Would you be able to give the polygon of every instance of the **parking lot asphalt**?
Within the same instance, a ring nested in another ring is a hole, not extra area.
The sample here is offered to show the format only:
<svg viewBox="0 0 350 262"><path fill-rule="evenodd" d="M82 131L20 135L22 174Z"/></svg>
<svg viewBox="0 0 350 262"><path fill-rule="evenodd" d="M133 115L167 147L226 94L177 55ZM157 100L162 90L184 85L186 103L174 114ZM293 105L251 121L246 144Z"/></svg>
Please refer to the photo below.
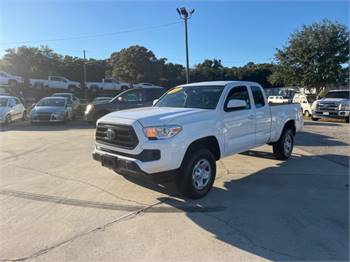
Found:
<svg viewBox="0 0 350 262"><path fill-rule="evenodd" d="M348 260L349 199L348 162L349 153L348 125L344 124L329 125L325 123L306 122L304 130L296 139L296 146L292 158L285 162L273 159L271 146L265 146L217 161L218 173L214 188L205 198L196 201L180 198L172 182L161 179L149 180L122 176L102 167L91 158L94 138L94 128L80 121L63 125L29 125L23 122L0 130L0 260L57 261L191 261L330 260Z"/></svg>

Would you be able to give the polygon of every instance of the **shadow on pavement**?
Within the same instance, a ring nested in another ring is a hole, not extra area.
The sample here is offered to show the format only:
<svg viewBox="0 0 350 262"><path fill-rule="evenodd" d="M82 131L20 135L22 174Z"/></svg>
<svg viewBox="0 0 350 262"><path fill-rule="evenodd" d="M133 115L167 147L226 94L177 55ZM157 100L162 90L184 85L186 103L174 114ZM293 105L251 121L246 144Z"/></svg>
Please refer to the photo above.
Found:
<svg viewBox="0 0 350 262"><path fill-rule="evenodd" d="M317 157L295 156L293 158L274 167L265 168L242 178L225 182L223 188L214 187L206 197L198 200L183 199L179 200L171 197L164 197L159 199L171 206L184 211L191 220L199 226L214 235L218 239L228 244L267 259L275 260L328 260L333 261L338 260L347 261L349 252L348 224L349 212L348 176L345 167L327 174L318 169L317 163L321 160ZM170 196L175 196L171 185L161 185L154 183L147 183L143 180L132 179L134 183L165 194L170 187ZM212 212L187 212L184 208L184 203L191 206L196 205L210 210L210 207L224 207L222 211ZM315 172L303 173L299 166L308 166L309 172L311 167ZM258 153L259 157L263 156Z"/></svg>
<svg viewBox="0 0 350 262"><path fill-rule="evenodd" d="M341 126L339 125L344 124L343 122L339 123L333 122L324 122L316 121L318 122L314 121L306 121L305 120L304 125L315 126Z"/></svg>
<svg viewBox="0 0 350 262"><path fill-rule="evenodd" d="M347 146L347 144L341 141L337 140L333 137L304 131L300 131L295 138L295 145L300 146L310 146L314 147L333 146Z"/></svg>

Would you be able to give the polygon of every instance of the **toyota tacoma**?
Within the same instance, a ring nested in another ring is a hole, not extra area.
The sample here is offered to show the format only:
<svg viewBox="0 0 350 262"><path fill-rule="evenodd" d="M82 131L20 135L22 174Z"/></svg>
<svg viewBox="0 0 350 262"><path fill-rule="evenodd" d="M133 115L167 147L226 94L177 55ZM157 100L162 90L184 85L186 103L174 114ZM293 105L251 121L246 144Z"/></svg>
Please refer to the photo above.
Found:
<svg viewBox="0 0 350 262"><path fill-rule="evenodd" d="M224 157L245 151L266 144L272 145L274 156L280 160L288 159L292 153L295 135L303 126L302 111L299 104L285 104L269 105L262 87L258 83L239 81L218 81L216 82L206 82L183 85L171 89L152 105L154 106L113 112L104 116L97 121L95 146L92 156L104 166L122 174L128 174L154 176L160 173L171 173L175 175L178 190L184 195L191 198L200 198L207 194L212 187L216 174L216 161Z"/></svg>

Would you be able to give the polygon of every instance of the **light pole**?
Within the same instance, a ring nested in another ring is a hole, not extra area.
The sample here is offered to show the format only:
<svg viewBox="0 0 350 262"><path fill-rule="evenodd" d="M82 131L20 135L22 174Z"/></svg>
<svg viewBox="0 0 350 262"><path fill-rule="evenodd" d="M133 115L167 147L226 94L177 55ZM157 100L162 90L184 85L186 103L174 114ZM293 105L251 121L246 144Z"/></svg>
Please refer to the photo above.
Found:
<svg viewBox="0 0 350 262"><path fill-rule="evenodd" d="M188 36L187 21L190 17L191 18L195 10L193 9L189 11L184 7L180 7L182 8L177 8L177 11L180 17L180 18L184 20L185 28L185 39L186 57L186 82L189 83L189 63L188 44Z"/></svg>

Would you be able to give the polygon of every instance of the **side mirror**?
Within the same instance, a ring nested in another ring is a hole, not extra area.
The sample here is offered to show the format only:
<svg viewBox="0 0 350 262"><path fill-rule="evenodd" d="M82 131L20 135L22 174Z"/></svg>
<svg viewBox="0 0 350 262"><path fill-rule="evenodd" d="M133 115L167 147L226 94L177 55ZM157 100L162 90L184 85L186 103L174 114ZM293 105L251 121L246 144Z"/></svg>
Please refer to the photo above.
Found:
<svg viewBox="0 0 350 262"><path fill-rule="evenodd" d="M247 107L247 105L246 101L238 99L232 99L228 102L227 107L229 109L243 109Z"/></svg>
<svg viewBox="0 0 350 262"><path fill-rule="evenodd" d="M155 99L154 101L153 99L153 105L152 103L153 107L159 100L160 99Z"/></svg>

